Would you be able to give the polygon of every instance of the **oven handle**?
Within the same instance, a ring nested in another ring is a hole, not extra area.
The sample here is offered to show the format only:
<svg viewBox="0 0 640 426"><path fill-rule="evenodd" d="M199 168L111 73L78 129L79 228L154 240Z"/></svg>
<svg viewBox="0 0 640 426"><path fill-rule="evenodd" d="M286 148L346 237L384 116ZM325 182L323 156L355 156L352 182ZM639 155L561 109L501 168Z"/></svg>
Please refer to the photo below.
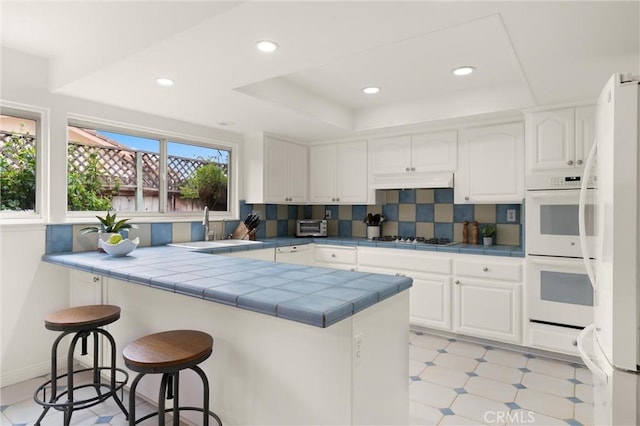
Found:
<svg viewBox="0 0 640 426"><path fill-rule="evenodd" d="M577 347L580 357L589 370L603 382L607 384L607 376L606 372L595 363L591 359L589 355L584 348L584 341L587 335L594 332L595 328L595 324L591 324L586 327L578 334L577 339Z"/></svg>
<svg viewBox="0 0 640 426"><path fill-rule="evenodd" d="M588 179L594 160L597 148L597 142L595 139L587 158L581 184L578 209L579 221L579 231L580 243L584 265L593 288L597 291L597 284L594 273L592 264L589 256L586 233L585 218L585 209L587 190Z"/></svg>

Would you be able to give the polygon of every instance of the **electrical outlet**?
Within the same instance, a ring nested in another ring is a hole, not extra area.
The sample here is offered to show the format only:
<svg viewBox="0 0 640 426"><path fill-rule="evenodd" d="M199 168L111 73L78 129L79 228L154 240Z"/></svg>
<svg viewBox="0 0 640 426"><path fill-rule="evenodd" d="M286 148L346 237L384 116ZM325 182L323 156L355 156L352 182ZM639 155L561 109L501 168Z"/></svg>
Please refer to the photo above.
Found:
<svg viewBox="0 0 640 426"><path fill-rule="evenodd" d="M332 217L331 210L327 209L326 211L325 209L325 219L331 219Z"/></svg>
<svg viewBox="0 0 640 426"><path fill-rule="evenodd" d="M354 362L358 362L361 361L363 354L363 333L361 332L353 336L353 358Z"/></svg>
<svg viewBox="0 0 640 426"><path fill-rule="evenodd" d="M507 222L516 222L516 210L514 209L507 209Z"/></svg>

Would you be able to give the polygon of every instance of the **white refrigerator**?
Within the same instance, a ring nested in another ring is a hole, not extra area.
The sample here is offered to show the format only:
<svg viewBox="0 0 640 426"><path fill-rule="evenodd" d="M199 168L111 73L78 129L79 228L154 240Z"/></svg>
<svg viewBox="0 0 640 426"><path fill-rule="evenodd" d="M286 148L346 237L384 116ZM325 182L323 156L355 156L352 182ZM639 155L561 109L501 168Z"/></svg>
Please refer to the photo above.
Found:
<svg viewBox="0 0 640 426"><path fill-rule="evenodd" d="M596 121L596 142L585 167L585 178L595 170L596 186L597 220L595 245L588 247L585 237L581 239L585 263L594 289L594 323L583 330L578 339L578 346L583 360L594 376L594 420L596 425L640 425L640 190L639 85L637 76L615 74L609 79L598 99ZM584 229L582 217L580 225Z"/></svg>

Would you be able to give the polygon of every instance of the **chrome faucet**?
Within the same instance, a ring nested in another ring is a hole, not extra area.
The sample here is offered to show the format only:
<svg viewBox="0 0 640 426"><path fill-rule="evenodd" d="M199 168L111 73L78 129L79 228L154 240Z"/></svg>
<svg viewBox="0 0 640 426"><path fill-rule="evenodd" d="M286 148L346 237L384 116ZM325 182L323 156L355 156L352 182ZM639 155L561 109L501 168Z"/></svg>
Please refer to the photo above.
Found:
<svg viewBox="0 0 640 426"><path fill-rule="evenodd" d="M203 223L202 223L204 227L204 233L205 233L204 237L205 241L209 241L210 236L209 229L209 211L208 206L205 206L204 209Z"/></svg>

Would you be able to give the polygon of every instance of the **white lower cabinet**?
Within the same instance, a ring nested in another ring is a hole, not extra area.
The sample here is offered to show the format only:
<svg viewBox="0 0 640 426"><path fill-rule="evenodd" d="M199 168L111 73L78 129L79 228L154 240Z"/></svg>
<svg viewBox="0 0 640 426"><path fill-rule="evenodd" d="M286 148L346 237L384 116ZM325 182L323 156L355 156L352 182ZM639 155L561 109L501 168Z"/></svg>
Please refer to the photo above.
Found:
<svg viewBox="0 0 640 426"><path fill-rule="evenodd" d="M273 248L268 248L264 249L250 250L234 252L227 253L221 254L224 256L237 257L258 260L274 261L275 257L274 250Z"/></svg>
<svg viewBox="0 0 640 426"><path fill-rule="evenodd" d="M278 247L275 251L275 258L276 262L312 266L314 261L313 255L314 249L313 244L306 244L302 245Z"/></svg>
<svg viewBox="0 0 640 426"><path fill-rule="evenodd" d="M484 258L477 256L461 256L454 261L453 291L454 327L455 331L464 334L518 344L522 344L522 301L523 261L519 259L498 259L488 257Z"/></svg>
<svg viewBox="0 0 640 426"><path fill-rule="evenodd" d="M314 248L314 264L315 266L347 270L355 270L357 263L357 247L338 246L326 245L316 245Z"/></svg>

